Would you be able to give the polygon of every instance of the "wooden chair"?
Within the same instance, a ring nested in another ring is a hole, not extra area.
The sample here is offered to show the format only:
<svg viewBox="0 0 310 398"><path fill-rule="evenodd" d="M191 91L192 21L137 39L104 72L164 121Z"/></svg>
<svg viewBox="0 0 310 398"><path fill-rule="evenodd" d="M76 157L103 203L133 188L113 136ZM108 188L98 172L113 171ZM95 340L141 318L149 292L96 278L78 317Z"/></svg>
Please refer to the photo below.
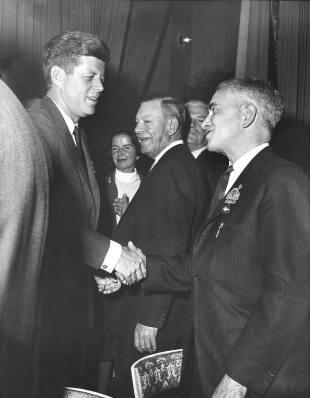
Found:
<svg viewBox="0 0 310 398"><path fill-rule="evenodd" d="M65 387L64 391L64 395L63 398L112 398L110 396L96 392L84 389L71 387Z"/></svg>
<svg viewBox="0 0 310 398"><path fill-rule="evenodd" d="M154 395L167 390L178 387L180 382L183 352L182 348L181 349L173 350L155 353L142 358L135 362L131 367L131 372L135 397L136 398L148 398L154 396Z"/></svg>

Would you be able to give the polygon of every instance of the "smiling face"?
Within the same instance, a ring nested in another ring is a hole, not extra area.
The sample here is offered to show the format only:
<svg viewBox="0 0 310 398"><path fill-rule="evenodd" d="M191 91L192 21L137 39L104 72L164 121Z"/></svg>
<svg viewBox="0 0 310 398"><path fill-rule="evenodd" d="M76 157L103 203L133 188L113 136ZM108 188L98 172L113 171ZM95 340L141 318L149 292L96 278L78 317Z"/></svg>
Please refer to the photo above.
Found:
<svg viewBox="0 0 310 398"><path fill-rule="evenodd" d="M121 171L129 173L134 171L136 159L136 149L129 136L125 134L120 134L114 136L112 140L112 144L111 151L113 161L116 168Z"/></svg>
<svg viewBox="0 0 310 398"><path fill-rule="evenodd" d="M58 73L62 76L56 81L59 88L58 98L59 104L68 115L69 115L75 124L81 117L85 117L94 114L96 105L104 89L103 85L105 68L105 63L97 58L92 56L81 56L79 59L79 65L75 66L72 73L67 73L61 69Z"/></svg>
<svg viewBox="0 0 310 398"><path fill-rule="evenodd" d="M167 147L170 141L170 137L167 126L168 118L165 116L160 104L160 100L150 100L152 101L143 102L138 111L136 117L136 125L135 132L141 146L141 152L154 159L161 151Z"/></svg>
<svg viewBox="0 0 310 398"><path fill-rule="evenodd" d="M233 94L229 89L221 89L216 91L211 100L209 107L209 112L207 117L202 124L202 126L206 131L207 146L208 150L223 153L230 158L230 154L240 145L240 138L242 138L241 130L242 120L242 115L240 107L237 103Z"/></svg>
<svg viewBox="0 0 310 398"><path fill-rule="evenodd" d="M204 147L206 144L206 132L202 127L202 123L208 115L208 106L201 102L188 102L187 107L191 120L190 130L188 136L187 141L190 151L194 151Z"/></svg>

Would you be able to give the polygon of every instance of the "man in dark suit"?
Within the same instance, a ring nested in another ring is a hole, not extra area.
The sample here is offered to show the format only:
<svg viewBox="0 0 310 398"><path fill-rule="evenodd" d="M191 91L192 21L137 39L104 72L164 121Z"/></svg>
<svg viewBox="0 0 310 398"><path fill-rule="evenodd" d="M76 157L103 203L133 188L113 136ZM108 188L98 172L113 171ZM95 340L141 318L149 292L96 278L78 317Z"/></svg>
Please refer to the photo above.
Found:
<svg viewBox="0 0 310 398"><path fill-rule="evenodd" d="M43 59L45 76L48 89L47 96L33 104L30 110L30 114L44 143L45 151L50 163L50 174L52 181L50 212L50 223L48 231L47 248L41 283L41 320L42 382L51 385L65 385L85 386L86 380L88 340L92 329L92 280L90 272L92 268L101 269L107 272L115 271L123 282L131 283L142 277L144 270L141 260L136 254L96 232L99 210L99 192L86 142L85 134L78 127L79 118L93 114L99 98L103 91L105 64L109 57L109 50L96 36L81 32L65 32L51 39L45 47Z"/></svg>
<svg viewBox="0 0 310 398"><path fill-rule="evenodd" d="M173 258L150 255L147 259L148 276L144 284L145 293L183 291L193 288L193 308L192 341L185 346L184 370L182 379L185 387L186 379L191 378L191 391L184 396L191 397L217 398L230 397L306 398L310 395L309 374L309 348L310 332L309 327L310 245L310 194L309 179L298 166L274 155L268 145L272 130L280 119L284 107L279 93L265 82L253 79L236 79L221 83L211 101L208 116L203 124L207 132L208 150L224 153L233 167L226 188L210 210L200 231L196 237L191 257L177 256ZM218 188L222 185L224 178L219 181ZM219 191L216 190L212 203Z"/></svg>
<svg viewBox="0 0 310 398"><path fill-rule="evenodd" d="M208 114L208 105L203 102L204 101L192 99L185 104L191 121L187 139L187 144L192 154L196 160L202 172L208 190L214 192L218 179L228 166L228 159L223 155L218 153L207 151L207 144L206 131L202 128L202 124Z"/></svg>
<svg viewBox="0 0 310 398"><path fill-rule="evenodd" d="M185 120L185 107L178 99L167 97L154 97L142 103L137 113L135 131L141 146L141 151L155 160L152 167L120 221L114 237L120 244L127 244L129 239L148 253L154 254L159 252L169 256L190 252L193 237L208 200L202 176L195 161L181 139L181 135ZM130 366L137 359L149 353L181 347L186 320L189 316L189 301L187 295L174 295L160 294L145 296L138 285L131 288L125 288L120 291L118 300L114 301L113 318L111 327L116 349L115 371L116 375L115 382L118 388L114 395L121 397L133 396L130 374Z"/></svg>
<svg viewBox="0 0 310 398"><path fill-rule="evenodd" d="M34 335L38 287L38 279L40 274L48 220L48 204L49 182L47 165L42 146L35 128L24 108L9 88L0 79L0 158L1 162L0 177L0 265L1 272L0 285L0 319L1 323L0 336L0 394L3 398L24 396L28 398L35 396L35 385L37 366Z"/></svg>

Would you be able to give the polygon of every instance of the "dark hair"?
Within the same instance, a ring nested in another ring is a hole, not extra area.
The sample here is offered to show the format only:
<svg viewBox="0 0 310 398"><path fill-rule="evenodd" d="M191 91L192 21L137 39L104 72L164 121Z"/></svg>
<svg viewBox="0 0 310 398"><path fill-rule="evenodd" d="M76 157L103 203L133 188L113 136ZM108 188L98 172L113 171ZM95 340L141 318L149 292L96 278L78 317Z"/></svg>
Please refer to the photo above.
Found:
<svg viewBox="0 0 310 398"><path fill-rule="evenodd" d="M184 102L177 98L159 94L153 94L143 99L141 103L159 100L161 108L164 114L168 118L174 118L178 121L178 126L177 133L183 134L184 127L186 123L186 111Z"/></svg>
<svg viewBox="0 0 310 398"><path fill-rule="evenodd" d="M116 130L114 131L113 131L109 139L109 147L110 149L112 145L112 141L115 136L124 135L128 136L130 138L131 142L135 147L136 149L137 155L140 155L140 144L134 132L130 130Z"/></svg>
<svg viewBox="0 0 310 398"><path fill-rule="evenodd" d="M254 102L256 106L261 112L262 120L270 131L275 127L281 118L284 110L284 102L280 93L274 89L271 83L263 80L252 78L244 78L240 79L232 79L221 82L216 89L227 89L237 92L249 100Z"/></svg>
<svg viewBox="0 0 310 398"><path fill-rule="evenodd" d="M50 86L50 72L52 67L56 65L64 69L66 73L72 73L74 67L79 64L79 58L82 56L92 56L98 58L104 62L108 62L110 58L110 52L105 42L101 40L96 36L90 33L75 31L69 31L67 32L63 32L53 38L45 45L42 59L44 72L47 85Z"/></svg>

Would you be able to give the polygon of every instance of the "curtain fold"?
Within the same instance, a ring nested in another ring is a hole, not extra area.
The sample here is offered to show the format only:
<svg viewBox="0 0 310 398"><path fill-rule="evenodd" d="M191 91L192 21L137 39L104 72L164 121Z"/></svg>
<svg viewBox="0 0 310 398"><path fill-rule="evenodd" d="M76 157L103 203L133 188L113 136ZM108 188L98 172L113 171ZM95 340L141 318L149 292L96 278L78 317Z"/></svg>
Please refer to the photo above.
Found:
<svg viewBox="0 0 310 398"><path fill-rule="evenodd" d="M310 125L310 94L309 96L310 88L310 6L309 2L302 2L300 5L299 34L298 63L298 76L297 81L298 85L297 102L297 119L303 122L309 127Z"/></svg>
<svg viewBox="0 0 310 398"><path fill-rule="evenodd" d="M310 4L306 1L280 1L279 14L280 23L279 28L278 68L278 85L285 98L286 104L286 112L290 117L310 127L310 100L309 96L310 86Z"/></svg>
<svg viewBox="0 0 310 398"><path fill-rule="evenodd" d="M263 79L267 79L268 75L268 57L269 33L270 1L250 0L241 0L240 22L236 66L236 77L239 78L247 76Z"/></svg>
<svg viewBox="0 0 310 398"><path fill-rule="evenodd" d="M291 118L308 126L310 125L310 98L308 94L310 90L310 3L306 0L293 1L277 0L270 1L250 0L241 0L241 6L238 45L236 67L236 77L254 77L268 80L271 76L268 50L271 44L275 45L276 57L276 64L277 86L284 96L286 104L286 112ZM269 41L274 39L271 35L276 33L270 29L271 6L275 6L277 1L279 15L276 28L278 36L276 44Z"/></svg>

